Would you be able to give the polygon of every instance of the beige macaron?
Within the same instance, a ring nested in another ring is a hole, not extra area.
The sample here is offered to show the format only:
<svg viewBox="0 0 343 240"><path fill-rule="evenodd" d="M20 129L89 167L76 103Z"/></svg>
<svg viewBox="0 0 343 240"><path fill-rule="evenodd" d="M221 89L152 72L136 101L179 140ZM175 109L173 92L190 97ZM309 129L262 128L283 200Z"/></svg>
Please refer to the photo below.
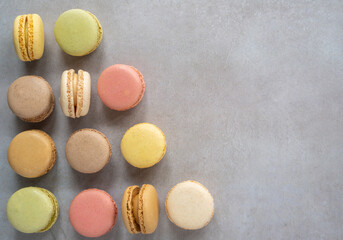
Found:
<svg viewBox="0 0 343 240"><path fill-rule="evenodd" d="M65 150L66 158L71 167L77 171L83 173L95 173L99 171L104 168L109 161L111 156L111 146L106 136L102 133L94 129L80 129L72 134L68 140L66 144Z"/></svg>
<svg viewBox="0 0 343 240"><path fill-rule="evenodd" d="M32 75L21 77L15 80L10 86L7 93L7 99L8 105L12 112L21 119L28 122L40 122L47 118L50 115L54 108L54 97L52 89L48 82L41 77Z"/></svg>
<svg viewBox="0 0 343 240"><path fill-rule="evenodd" d="M123 195L122 202L122 216L124 224L129 233L138 234L136 233L149 234L153 233L156 229L158 224L159 214L159 210L158 195L156 189L152 185L148 184L143 184L142 188L136 185L128 187L125 191Z"/></svg>
<svg viewBox="0 0 343 240"><path fill-rule="evenodd" d="M60 102L61 108L63 112L67 117L76 118L87 115L90 106L91 90L91 80L90 75L87 71L80 70L76 74L74 69L69 69L71 70L64 71L61 77Z"/></svg>
<svg viewBox="0 0 343 240"><path fill-rule="evenodd" d="M172 222L179 227L188 230L194 230L202 228L206 226L211 220L214 214L214 201L212 196L208 190L203 185L195 181L189 180L180 183L171 188L167 195L165 203L165 207L167 215L171 222Z"/></svg>

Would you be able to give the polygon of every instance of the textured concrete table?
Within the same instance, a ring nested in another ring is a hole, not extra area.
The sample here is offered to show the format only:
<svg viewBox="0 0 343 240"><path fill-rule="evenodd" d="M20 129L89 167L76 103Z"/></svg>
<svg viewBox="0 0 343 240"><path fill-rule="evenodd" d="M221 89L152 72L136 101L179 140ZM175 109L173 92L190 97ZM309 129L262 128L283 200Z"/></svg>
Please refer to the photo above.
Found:
<svg viewBox="0 0 343 240"><path fill-rule="evenodd" d="M117 223L113 230L100 239L286 239L321 239L338 240L343 238L343 6L342 0L316 1L228 1L224 0L210 1L197 0L187 1L159 0L147 1L59 1L53 4L47 1L4 1L0 3L1 25L0 138L0 236L1 240L24 239L84 239L72 229L68 219L68 208L73 197L83 189L95 187L108 191L120 206L123 191L128 185L150 183L158 189L160 204L160 222L157 230L152 236L130 236L125 229L119 214ZM6 93L9 86L17 77L29 74L41 75L50 83L58 100L61 71L72 68L87 70L92 76L92 96L90 112L86 117L76 120L65 118L58 103L52 115L44 122L37 124L24 123L11 113L6 102ZM61 208L59 220L51 230L41 234L25 235L14 230L6 220L6 203L11 194L20 188L33 185L47 188L57 195ZM208 226L198 231L187 231L179 229L168 220L164 210L164 200L169 189L178 182L189 179L198 180L209 188L215 199L215 217ZM19 132L33 128L41 129L51 134L57 146L58 154L57 163L49 174L37 179L24 179L13 172L7 162L6 152L11 139ZM131 64L143 73L146 80L146 94L139 106L127 112L112 112L102 104L97 95L95 82L104 68L115 63ZM53 33L54 24L59 14L71 8L82 8L90 11L98 17L104 29L104 40L94 53L84 57L71 57L62 52L55 41ZM76 130L85 127L96 128L108 136L113 148L113 155L108 166L98 174L88 175L79 174L71 169L65 160L64 147L69 135ZM130 126L140 122L152 122L165 132L168 146L165 158L155 167L143 170L133 168L124 161L120 152L121 137ZM37 13L41 15L45 28L46 45L43 59L30 63L19 62L12 45L12 24L15 16L26 13Z"/></svg>

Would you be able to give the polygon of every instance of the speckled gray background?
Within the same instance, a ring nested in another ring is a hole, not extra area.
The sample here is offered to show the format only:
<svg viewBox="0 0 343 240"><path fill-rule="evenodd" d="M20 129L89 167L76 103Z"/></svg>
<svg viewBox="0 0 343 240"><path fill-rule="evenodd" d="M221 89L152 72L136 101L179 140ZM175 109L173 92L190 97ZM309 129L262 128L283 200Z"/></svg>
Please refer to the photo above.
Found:
<svg viewBox="0 0 343 240"><path fill-rule="evenodd" d="M68 208L73 197L83 189L95 187L108 191L120 207L122 193L128 185L150 183L158 189L160 204L160 219L157 231L151 236L131 235L125 230L120 214L113 230L100 239L283 239L321 239L336 240L343 239L343 21L343 4L342 0L304 1L257 1L227 0L207 1L200 0L184 1L163 0L91 1L4 1L0 2L1 29L0 42L0 104L0 172L0 236L1 240L24 239L84 239L72 229L68 219ZM6 103L6 93L9 86L16 78L28 74L40 75L50 83L58 100L60 77L63 71L70 68L87 70L92 76L92 96L90 112L86 117L75 120L63 116L58 103L50 118L39 124L24 123L12 114ZM47 188L57 196L61 209L59 219L52 229L45 233L29 235L18 233L8 223L6 215L6 203L11 194L20 188L32 185ZM189 179L197 180L204 184L214 196L216 210L212 222L202 230L188 231L179 229L168 220L164 210L164 200L169 189L178 182ZM50 173L38 179L24 179L13 172L7 162L7 148L12 138L21 131L38 127L51 135L57 145L58 161ZM103 26L104 38L99 48L93 53L84 57L71 57L62 52L55 41L53 33L54 24L60 13L71 8L82 8L95 14ZM117 112L107 109L97 97L96 82L103 69L115 63L129 64L139 69L146 79L146 93L140 105L130 111ZM112 145L113 155L108 166L98 174L84 175L73 171L66 162L64 153L65 143L72 132L83 127L96 128L107 135ZM164 130L167 140L167 154L156 167L142 170L129 166L123 159L120 152L120 140L127 128L139 122L152 122ZM15 16L27 13L39 13L44 22L46 42L44 55L41 60L30 63L19 62L12 44L12 24Z"/></svg>

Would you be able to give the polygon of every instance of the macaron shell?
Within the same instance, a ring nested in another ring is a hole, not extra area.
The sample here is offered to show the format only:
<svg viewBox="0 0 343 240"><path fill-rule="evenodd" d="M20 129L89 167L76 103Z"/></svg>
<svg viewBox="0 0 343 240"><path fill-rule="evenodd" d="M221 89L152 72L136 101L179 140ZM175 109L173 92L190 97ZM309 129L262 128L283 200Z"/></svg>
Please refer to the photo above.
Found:
<svg viewBox="0 0 343 240"><path fill-rule="evenodd" d="M43 23L41 17L37 14L28 14L27 22L28 26L27 33L28 33L27 40L28 40L27 47L27 51L29 56L31 60L36 60L41 58L44 52L44 30Z"/></svg>
<svg viewBox="0 0 343 240"><path fill-rule="evenodd" d="M53 215L50 220L50 221L44 229L40 230L40 232L44 232L48 230L54 225L58 218L59 212L59 207L58 202L54 194L51 192L43 188L38 188L42 191L49 197L53 204L54 211Z"/></svg>
<svg viewBox="0 0 343 240"><path fill-rule="evenodd" d="M164 135L162 131L156 126L152 124L148 123L141 123L135 125L126 131L122 139L121 144L121 151L124 158L127 162L136 167L141 168L145 168L150 167L154 165L160 161L163 157L165 153L166 149L166 140Z"/></svg>
<svg viewBox="0 0 343 240"><path fill-rule="evenodd" d="M97 86L98 94L103 103L108 107L114 110L120 111L124 111L132 108L136 106L140 102L143 97L145 90L145 84L143 76L138 70L131 66L126 65L122 64L116 64L105 69L100 76L98 80Z"/></svg>
<svg viewBox="0 0 343 240"><path fill-rule="evenodd" d="M76 117L79 117L87 115L88 111L89 111L91 94L91 80L90 75L87 71L79 70L78 73L77 97Z"/></svg>
<svg viewBox="0 0 343 240"><path fill-rule="evenodd" d="M25 25L27 18L27 16L25 15L20 15L16 17L13 24L13 41L15 50L20 60L25 61L30 61L26 47L26 43L25 29Z"/></svg>
<svg viewBox="0 0 343 240"><path fill-rule="evenodd" d="M111 156L111 146L106 136L100 132L94 129L80 129L72 134L67 142L65 151L66 155L66 159L73 169L82 173L94 173L99 171L104 168L109 161Z"/></svg>
<svg viewBox="0 0 343 240"><path fill-rule="evenodd" d="M32 122L38 122L42 121L48 117L52 113L54 106L54 97L51 86L42 77L36 76L24 76L19 78L13 82L10 86L8 90L7 97L7 101L10 108L14 114L20 118L25 121Z"/></svg>
<svg viewBox="0 0 343 240"><path fill-rule="evenodd" d="M61 79L60 100L59 98L61 108L64 114L69 117L74 118L75 118L74 96L73 91L73 80L75 72L72 68L63 72L61 78Z"/></svg>
<svg viewBox="0 0 343 240"><path fill-rule="evenodd" d="M166 212L169 219L176 225L184 229L193 230L202 228L208 224L212 218L214 213L214 202L213 198L207 189L201 184L192 180L188 181L182 182L174 186L169 192L166 199L165 204Z"/></svg>
<svg viewBox="0 0 343 240"><path fill-rule="evenodd" d="M47 173L54 165L57 157L56 154L56 148L54 143L50 136L44 132L39 130L29 130L18 134L11 142L8 149L8 161L13 170L18 174L24 177L29 178L33 178L41 176Z"/></svg>
<svg viewBox="0 0 343 240"><path fill-rule="evenodd" d="M138 211L139 217L139 221L141 232L144 234L149 234L153 233L156 229L158 224L159 214L159 208L158 195L156 190L152 185L148 184L144 184L141 189L139 193L139 206Z"/></svg>
<svg viewBox="0 0 343 240"><path fill-rule="evenodd" d="M122 216L124 224L129 233L131 233L135 234L140 233L140 227L135 220L134 212L133 199L133 198L139 194L139 190L140 190L139 186L135 185L131 186L126 189L123 195L122 202Z"/></svg>
<svg viewBox="0 0 343 240"><path fill-rule="evenodd" d="M97 42L93 49L92 49L86 54L89 54L96 50L96 49L100 44L102 40L103 36L103 32L102 27L99 21L95 15L88 11L86 11L87 13L91 15L91 16L96 22L98 26L98 35Z"/></svg>
<svg viewBox="0 0 343 240"><path fill-rule="evenodd" d="M97 18L92 14L84 10L78 9L71 9L61 14L57 20L55 26L54 30L55 38L59 46L68 54L75 56L82 56L86 55L90 53L96 49L100 43L102 38L102 29L100 24Z"/></svg>
<svg viewBox="0 0 343 240"><path fill-rule="evenodd" d="M99 237L105 234L111 230L115 224L117 215L117 207L115 203L110 195L104 191L97 189L87 189L78 194L74 199L71 204L69 210L69 218L72 225L77 232L82 235L86 237Z"/></svg>
<svg viewBox="0 0 343 240"><path fill-rule="evenodd" d="M15 228L19 231L26 233L30 233L41 232L49 229L52 225L52 220L56 221L58 214L58 205L56 206L57 201L51 192L44 190L43 192L41 188L33 187L27 187L19 190L12 195L8 201L7 206L7 213L8 219L11 224ZM52 195L54 200L50 199ZM47 191L49 194L48 196Z"/></svg>

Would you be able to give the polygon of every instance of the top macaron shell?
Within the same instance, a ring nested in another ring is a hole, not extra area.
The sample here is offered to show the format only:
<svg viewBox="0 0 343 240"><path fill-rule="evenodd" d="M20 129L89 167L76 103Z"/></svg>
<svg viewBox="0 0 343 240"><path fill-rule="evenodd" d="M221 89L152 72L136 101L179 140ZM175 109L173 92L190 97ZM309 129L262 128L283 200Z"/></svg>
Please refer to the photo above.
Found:
<svg viewBox="0 0 343 240"><path fill-rule="evenodd" d="M212 196L208 190L201 184L195 181L189 180L180 183L174 186L168 193L165 203L166 212L169 219L176 225L184 229L190 230L194 230L202 228L208 224L212 218L214 214L214 201Z"/></svg>
<svg viewBox="0 0 343 240"><path fill-rule="evenodd" d="M151 167L159 162L164 157L166 150L166 139L164 134L161 129L153 124L149 123L140 123L133 126L126 131L122 139L121 144L121 151L124 158L128 163L135 167L140 168L146 168Z"/></svg>
<svg viewBox="0 0 343 240"><path fill-rule="evenodd" d="M71 9L61 14L57 20L55 24L54 32L56 41L61 48L68 54L74 56L83 56L88 54L94 51L99 45L102 39L103 33L100 23L96 17L91 13L87 11L80 9Z"/></svg>
<svg viewBox="0 0 343 240"><path fill-rule="evenodd" d="M117 208L116 204L110 195L106 192L102 190L96 189L88 189L79 193L73 200L70 206L69 211L69 218L72 225L75 230L80 234L86 237L99 237L105 234L111 230L116 223L117 213Z"/></svg>
<svg viewBox="0 0 343 240"><path fill-rule="evenodd" d="M109 67L104 70L100 76L98 80L97 86L98 94L103 103L108 107L114 110L120 111L124 111L132 108L136 106L140 102L143 97L145 90L145 84L143 76L138 70L131 66L126 65L122 64L117 64Z"/></svg>
<svg viewBox="0 0 343 240"><path fill-rule="evenodd" d="M32 129L34 130L28 130L20 133L14 137L9 146L7 155L9 164L14 171L18 174L24 177L29 178L34 178L39 177L49 172L54 165L57 157L55 144L50 136L46 133L40 130Z"/></svg>
<svg viewBox="0 0 343 240"><path fill-rule="evenodd" d="M111 146L106 136L102 133L94 129L81 129L74 132L67 141L65 150L66 158L71 167L77 171L83 173L95 173L99 171L104 168L109 161L111 156Z"/></svg>
<svg viewBox="0 0 343 240"><path fill-rule="evenodd" d="M14 81L10 86L7 93L7 101L10 108L14 114L23 120L29 122L39 122L44 120L50 115L54 108L54 97L52 89L49 83L41 77L37 76L30 75L21 77Z"/></svg>

